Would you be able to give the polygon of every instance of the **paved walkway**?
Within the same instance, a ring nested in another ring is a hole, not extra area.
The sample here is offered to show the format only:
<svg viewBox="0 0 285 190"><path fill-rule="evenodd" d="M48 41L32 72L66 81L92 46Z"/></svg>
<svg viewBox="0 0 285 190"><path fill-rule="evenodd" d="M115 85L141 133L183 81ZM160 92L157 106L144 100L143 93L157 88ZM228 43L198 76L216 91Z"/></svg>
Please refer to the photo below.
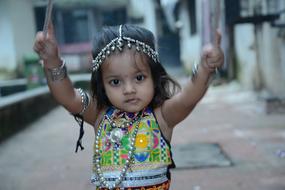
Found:
<svg viewBox="0 0 285 190"><path fill-rule="evenodd" d="M227 167L196 168L198 169L185 168L173 170L172 190L281 190L285 190L285 154L285 136L285 115L265 115L263 103L258 101L253 93L246 91L241 91L237 85L232 84L225 86L211 88L190 116L178 125L174 133L172 146L194 143L218 143L235 165ZM63 108L58 107L38 120L20 133L12 137L0 145L0 190L83 190L94 189L89 182L91 172L92 148L94 133L92 127L85 127L86 132L83 141L86 150L74 153L75 145L78 135L78 127L72 117Z"/></svg>

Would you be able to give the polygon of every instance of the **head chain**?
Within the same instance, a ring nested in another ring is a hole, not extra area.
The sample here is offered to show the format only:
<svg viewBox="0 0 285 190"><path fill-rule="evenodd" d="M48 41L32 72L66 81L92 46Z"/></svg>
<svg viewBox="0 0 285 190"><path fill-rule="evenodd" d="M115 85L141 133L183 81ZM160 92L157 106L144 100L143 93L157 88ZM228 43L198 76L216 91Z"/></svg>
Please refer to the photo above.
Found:
<svg viewBox="0 0 285 190"><path fill-rule="evenodd" d="M117 49L121 52L123 49L124 45L123 41L126 41L127 43L128 48L130 49L132 48L132 44L135 44L136 48L136 51L145 53L147 55L151 58L152 58L154 62L157 62L158 60L158 52L151 48L150 46L143 42L132 38L128 37L122 35L122 25L120 25L119 28L119 37L117 37L112 40L103 48L102 49L92 61L92 70L93 72L98 70L101 64L103 63L107 56L108 56Z"/></svg>

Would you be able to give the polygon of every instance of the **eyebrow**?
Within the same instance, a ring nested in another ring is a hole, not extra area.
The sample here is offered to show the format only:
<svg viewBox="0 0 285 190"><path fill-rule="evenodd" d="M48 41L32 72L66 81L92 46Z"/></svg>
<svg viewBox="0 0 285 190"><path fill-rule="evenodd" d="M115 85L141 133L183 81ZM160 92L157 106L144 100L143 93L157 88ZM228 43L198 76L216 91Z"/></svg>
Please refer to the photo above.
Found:
<svg viewBox="0 0 285 190"><path fill-rule="evenodd" d="M119 75L110 75L103 78L106 79L110 79L115 78L119 78Z"/></svg>
<svg viewBox="0 0 285 190"><path fill-rule="evenodd" d="M106 74L108 75L103 78L107 79L114 78L119 78L120 76L121 75L112 74L110 75ZM135 75L139 73L146 75L149 73L145 70L138 70L131 75Z"/></svg>

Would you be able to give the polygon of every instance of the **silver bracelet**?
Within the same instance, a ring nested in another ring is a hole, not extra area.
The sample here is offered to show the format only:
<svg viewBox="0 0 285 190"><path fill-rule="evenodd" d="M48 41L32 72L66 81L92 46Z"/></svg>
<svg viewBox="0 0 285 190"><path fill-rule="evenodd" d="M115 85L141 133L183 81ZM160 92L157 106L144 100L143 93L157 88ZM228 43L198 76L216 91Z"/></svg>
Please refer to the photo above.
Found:
<svg viewBox="0 0 285 190"><path fill-rule="evenodd" d="M89 93L84 92L81 88L77 88L79 89L76 89L79 93L81 97L82 108L83 107L79 114L82 115L83 115L86 110L90 104L90 98L88 94Z"/></svg>
<svg viewBox="0 0 285 190"><path fill-rule="evenodd" d="M198 65L196 61L195 60L192 70L191 79L193 83L196 79L198 74L198 70L199 64ZM219 75L219 73L218 68L214 68L216 69L210 73L210 76L208 80L205 85L208 86L209 86L217 75Z"/></svg>
<svg viewBox="0 0 285 190"><path fill-rule="evenodd" d="M65 61L62 61L62 63L60 67L49 69L51 68L47 68L47 72L46 75L47 73L47 78L54 82L55 81L60 81L67 77L67 69L65 63Z"/></svg>
<svg viewBox="0 0 285 190"><path fill-rule="evenodd" d="M197 77L198 71L198 65L196 61L195 60L192 70L191 79L193 83Z"/></svg>

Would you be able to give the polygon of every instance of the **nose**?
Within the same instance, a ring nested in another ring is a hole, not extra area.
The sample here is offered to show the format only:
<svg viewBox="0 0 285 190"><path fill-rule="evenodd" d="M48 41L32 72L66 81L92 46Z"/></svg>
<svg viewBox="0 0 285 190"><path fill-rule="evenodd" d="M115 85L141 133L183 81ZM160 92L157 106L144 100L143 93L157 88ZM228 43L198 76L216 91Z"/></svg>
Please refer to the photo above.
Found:
<svg viewBox="0 0 285 190"><path fill-rule="evenodd" d="M124 89L123 90L124 94L131 94L136 92L136 90L135 85L131 82L126 82L124 85Z"/></svg>

